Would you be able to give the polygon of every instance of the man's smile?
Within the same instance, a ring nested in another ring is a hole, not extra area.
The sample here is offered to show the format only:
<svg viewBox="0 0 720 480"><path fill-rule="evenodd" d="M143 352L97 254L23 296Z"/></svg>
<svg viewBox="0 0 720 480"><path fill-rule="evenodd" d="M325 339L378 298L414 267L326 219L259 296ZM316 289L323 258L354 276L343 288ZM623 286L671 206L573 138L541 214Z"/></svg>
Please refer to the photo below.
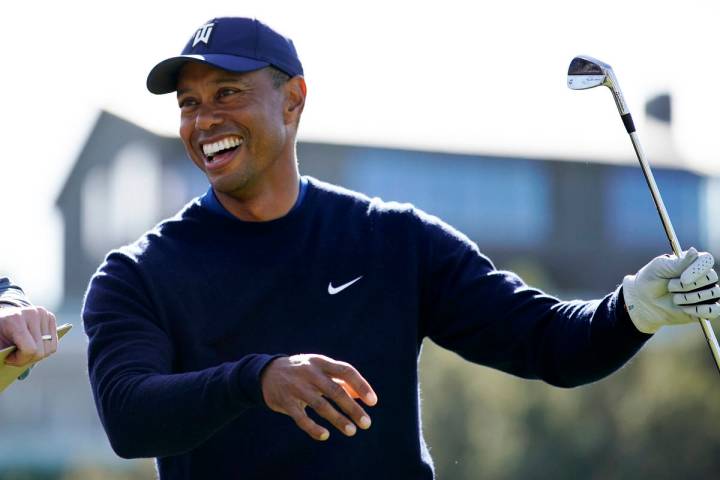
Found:
<svg viewBox="0 0 720 480"><path fill-rule="evenodd" d="M219 153L225 153L226 150L233 150L244 142L244 138L233 135L211 142L200 145L206 158L211 161L213 157Z"/></svg>
<svg viewBox="0 0 720 480"><path fill-rule="evenodd" d="M205 165L208 170L216 170L224 166L233 158L235 154L244 142L244 138L236 135L233 135L211 141L207 143L201 143L202 155Z"/></svg>

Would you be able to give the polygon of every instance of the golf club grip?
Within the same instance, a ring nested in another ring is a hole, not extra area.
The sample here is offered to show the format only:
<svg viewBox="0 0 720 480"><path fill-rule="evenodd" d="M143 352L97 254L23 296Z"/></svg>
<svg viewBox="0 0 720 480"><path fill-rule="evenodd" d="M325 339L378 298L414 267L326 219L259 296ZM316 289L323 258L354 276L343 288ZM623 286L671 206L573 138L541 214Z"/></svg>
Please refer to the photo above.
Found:
<svg viewBox="0 0 720 480"><path fill-rule="evenodd" d="M666 209L658 188L651 170L644 156L644 153L638 139L637 135L634 131L629 133L632 143L651 194L673 252L679 257L682 252L682 250ZM710 323L707 319L698 318L699 322L719 373L720 373L720 346Z"/></svg>

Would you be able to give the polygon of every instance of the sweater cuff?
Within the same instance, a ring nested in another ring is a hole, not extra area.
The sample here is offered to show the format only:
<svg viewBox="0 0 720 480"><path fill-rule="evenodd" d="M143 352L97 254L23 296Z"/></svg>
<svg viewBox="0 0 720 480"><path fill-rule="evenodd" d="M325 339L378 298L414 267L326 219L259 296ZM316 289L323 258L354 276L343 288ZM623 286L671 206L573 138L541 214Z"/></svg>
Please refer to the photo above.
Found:
<svg viewBox="0 0 720 480"><path fill-rule="evenodd" d="M261 385L261 376L263 371L271 361L288 355L282 354L250 354L245 356L237 362L231 372L230 379L230 387L231 397L237 401L256 406L266 406L262 392Z"/></svg>
<svg viewBox="0 0 720 480"><path fill-rule="evenodd" d="M620 334L624 337L641 341L647 341L653 334L644 333L637 329L629 315L626 307L622 285L615 292L616 299L615 302L615 312L616 326Z"/></svg>
<svg viewBox="0 0 720 480"><path fill-rule="evenodd" d="M0 308L5 308L22 307L22 305L15 303L13 303L4 299L2 300L0 300Z"/></svg>
<svg viewBox="0 0 720 480"><path fill-rule="evenodd" d="M31 305L27 298L22 291L18 288L11 287L5 290L0 290L0 308L5 307L26 307Z"/></svg>

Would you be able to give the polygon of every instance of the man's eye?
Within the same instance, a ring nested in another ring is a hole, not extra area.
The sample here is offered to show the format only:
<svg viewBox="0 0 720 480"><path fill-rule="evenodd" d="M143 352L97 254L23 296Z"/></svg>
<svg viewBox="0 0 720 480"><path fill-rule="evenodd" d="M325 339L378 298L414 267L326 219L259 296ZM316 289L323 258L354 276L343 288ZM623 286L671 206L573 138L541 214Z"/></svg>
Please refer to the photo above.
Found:
<svg viewBox="0 0 720 480"><path fill-rule="evenodd" d="M225 89L221 89L218 93L218 97L226 97L231 95L237 93L237 91L236 89L226 88Z"/></svg>
<svg viewBox="0 0 720 480"><path fill-rule="evenodd" d="M185 108L193 106L197 103L194 99L190 98L185 98L187 99L183 99L178 102L180 109Z"/></svg>

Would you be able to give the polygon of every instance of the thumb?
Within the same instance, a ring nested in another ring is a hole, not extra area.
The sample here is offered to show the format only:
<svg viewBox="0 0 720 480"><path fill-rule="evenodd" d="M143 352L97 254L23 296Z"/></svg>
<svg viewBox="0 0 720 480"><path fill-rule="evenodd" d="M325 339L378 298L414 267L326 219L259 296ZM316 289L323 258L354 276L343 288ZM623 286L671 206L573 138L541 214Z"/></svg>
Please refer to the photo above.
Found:
<svg viewBox="0 0 720 480"><path fill-rule="evenodd" d="M698 251L694 247L690 247L689 249L681 253L681 255L678 260L679 262L677 267L679 270L675 276L682 274L684 271L698 259L699 255Z"/></svg>
<svg viewBox="0 0 720 480"><path fill-rule="evenodd" d="M655 273L658 277L668 279L679 277L687 267L689 267L698 258L698 252L693 246L689 249L681 253L680 257L674 256L662 256L656 258L657 262L655 267Z"/></svg>
<svg viewBox="0 0 720 480"><path fill-rule="evenodd" d="M699 278L708 274L708 272L714 267L714 258L709 252L703 252L698 254L696 259L682 272L680 279L682 283L689 284L694 282ZM710 279L708 275L708 280Z"/></svg>

